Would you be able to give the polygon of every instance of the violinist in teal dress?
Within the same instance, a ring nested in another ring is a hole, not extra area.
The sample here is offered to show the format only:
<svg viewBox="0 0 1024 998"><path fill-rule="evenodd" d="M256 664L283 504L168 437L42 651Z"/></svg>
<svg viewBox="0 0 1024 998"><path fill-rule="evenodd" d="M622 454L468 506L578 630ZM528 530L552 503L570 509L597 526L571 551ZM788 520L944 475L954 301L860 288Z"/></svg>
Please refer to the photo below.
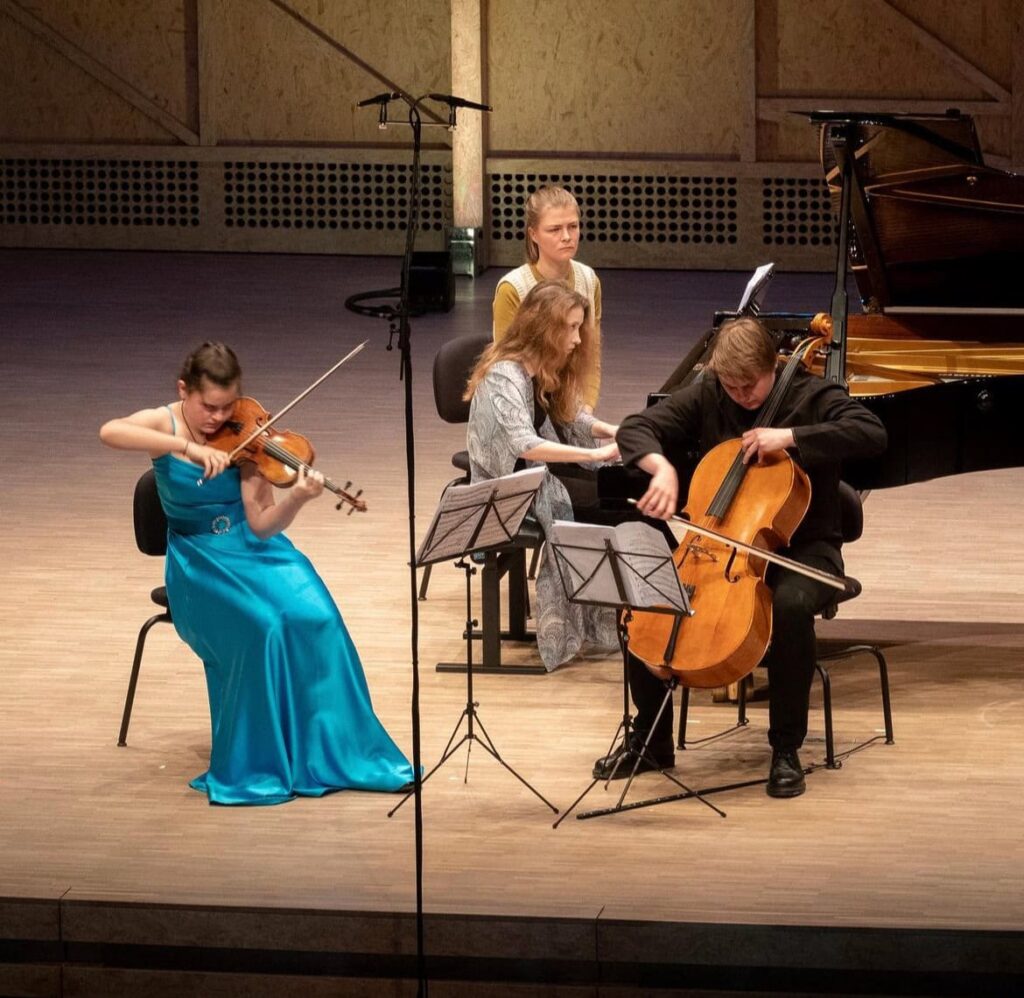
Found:
<svg viewBox="0 0 1024 998"><path fill-rule="evenodd" d="M152 459L160 498L169 523L165 578L175 628L204 663L210 705L212 740L209 769L190 783L216 804L272 804L342 789L396 791L413 780L412 768L374 713L361 662L336 605L311 563L282 533L305 504L323 494L323 475L299 471L295 484L276 502L273 489L251 464L231 467L227 454L205 443L230 416L240 393L240 368L233 352L221 343L205 343L187 358L177 383L179 401L106 422L100 432L101 441L114 448L148 452Z"/></svg>

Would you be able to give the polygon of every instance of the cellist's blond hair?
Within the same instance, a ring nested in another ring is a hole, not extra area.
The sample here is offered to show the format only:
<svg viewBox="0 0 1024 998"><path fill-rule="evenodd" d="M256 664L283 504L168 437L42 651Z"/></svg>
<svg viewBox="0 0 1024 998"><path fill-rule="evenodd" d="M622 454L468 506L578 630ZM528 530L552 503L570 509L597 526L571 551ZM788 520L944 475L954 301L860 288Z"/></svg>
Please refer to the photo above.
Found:
<svg viewBox="0 0 1024 998"><path fill-rule="evenodd" d="M775 369L778 362L775 341L771 334L759 320L749 317L743 317L723 323L716 336L713 352L707 368L718 376L737 382L747 382L755 380L766 373Z"/></svg>
<svg viewBox="0 0 1024 998"><path fill-rule="evenodd" d="M594 341L592 309L587 298L556 281L544 281L534 286L523 300L511 324L500 342L492 344L483 352L468 380L464 400L469 401L492 366L503 359L524 363L533 371L538 398L553 420L563 424L571 423L578 414L583 384L583 372L589 370ZM566 357L564 343L571 310L578 307L583 310L583 322L579 330L580 344Z"/></svg>

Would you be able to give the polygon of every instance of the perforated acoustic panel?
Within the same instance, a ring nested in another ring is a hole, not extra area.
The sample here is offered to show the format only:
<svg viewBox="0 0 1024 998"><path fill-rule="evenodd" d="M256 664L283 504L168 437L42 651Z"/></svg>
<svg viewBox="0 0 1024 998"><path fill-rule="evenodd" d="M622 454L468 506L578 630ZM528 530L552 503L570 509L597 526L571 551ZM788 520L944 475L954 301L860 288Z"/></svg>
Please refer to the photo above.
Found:
<svg viewBox="0 0 1024 998"><path fill-rule="evenodd" d="M31 246L334 253L400 255L404 248L411 164L389 160L406 157L404 151L376 150L281 150L280 160L262 156L239 160L240 150L200 149L195 159L181 160L165 151L165 158L140 159L134 146L135 156L106 149L102 158L78 155L73 158L0 158L0 246ZM420 167L421 210L416 248L429 251L443 249L452 214L450 153L427 153Z"/></svg>
<svg viewBox="0 0 1024 998"><path fill-rule="evenodd" d="M408 206L407 192L411 166L379 163L273 162L240 161L223 163L223 214L225 227L339 230L362 230L384 232L405 231ZM420 231L441 233L451 224L451 173L439 165L420 165Z"/></svg>
<svg viewBox="0 0 1024 998"><path fill-rule="evenodd" d="M498 172L490 174L490 247L492 263L511 266L524 260L524 203L531 192L544 185L562 185L572 192L580 203L584 246L580 258L596 266L708 268L746 268L771 260L793 269L826 269L831 268L835 229L825 182L814 178L772 178L726 174L690 175L632 173Z"/></svg>
<svg viewBox="0 0 1024 998"><path fill-rule="evenodd" d="M836 230L827 184L822 180L813 180L809 178L763 178L763 241L766 246L792 246L830 247L835 244Z"/></svg>
<svg viewBox="0 0 1024 998"><path fill-rule="evenodd" d="M0 159L0 218L5 225L53 226L198 226L200 221L198 163L144 160L86 159Z"/></svg>
<svg viewBox="0 0 1024 998"><path fill-rule="evenodd" d="M197 150L193 159L139 155L139 148L104 150L102 159L80 154L64 158L20 154L0 159L0 245L390 254L399 255L404 247L409 163L392 161L396 153L373 150L282 150L280 158L221 159L221 150ZM613 172L600 162L588 162L573 172L501 169L489 174L489 250L491 264L510 267L523 261L522 207L529 192L545 184L562 184L582 202L584 247L580 258L597 267L745 269L773 259L783 270L830 269L834 263L835 227L825 183L814 176L772 176L746 165L735 173L718 169L700 175L691 163L627 164ZM422 212L416 247L425 250L443 249L452 216L452 176L450 154L425 154L420 177Z"/></svg>
<svg viewBox="0 0 1024 998"><path fill-rule="evenodd" d="M587 224L589 240L601 243L656 243L660 244L733 245L737 242L737 178L543 174L504 174L491 176L492 240L523 240L523 205L531 192L542 186L557 185L570 189L579 202Z"/></svg>

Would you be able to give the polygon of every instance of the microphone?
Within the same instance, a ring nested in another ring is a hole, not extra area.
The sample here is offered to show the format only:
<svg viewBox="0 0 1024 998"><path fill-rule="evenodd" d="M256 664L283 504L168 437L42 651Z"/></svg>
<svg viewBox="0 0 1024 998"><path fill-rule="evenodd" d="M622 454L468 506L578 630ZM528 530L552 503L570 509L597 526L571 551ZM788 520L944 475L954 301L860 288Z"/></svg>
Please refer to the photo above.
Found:
<svg viewBox="0 0 1024 998"><path fill-rule="evenodd" d="M380 104L385 105L393 100L399 99L400 95L396 92L385 92L355 103L356 108Z"/></svg>
<svg viewBox="0 0 1024 998"><path fill-rule="evenodd" d="M389 103L400 98L400 94L396 92L385 92L358 102L354 107L359 108L375 105L379 105L379 109L378 128L382 130L386 129L388 124L387 109Z"/></svg>
<svg viewBox="0 0 1024 998"><path fill-rule="evenodd" d="M427 95L430 99L447 104L451 109L460 108L472 109L489 112L493 110L492 106L452 95L437 93L431 93Z"/></svg>

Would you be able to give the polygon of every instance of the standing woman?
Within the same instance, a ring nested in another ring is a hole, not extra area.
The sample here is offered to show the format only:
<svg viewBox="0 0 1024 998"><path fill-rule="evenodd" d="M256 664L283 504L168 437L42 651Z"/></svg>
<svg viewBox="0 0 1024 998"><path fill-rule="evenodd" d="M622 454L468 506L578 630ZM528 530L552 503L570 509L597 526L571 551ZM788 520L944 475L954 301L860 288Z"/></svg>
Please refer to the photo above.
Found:
<svg viewBox="0 0 1024 998"><path fill-rule="evenodd" d="M465 398L471 401L467 438L472 481L486 480L513 473L520 461L528 467L543 464L581 464L593 469L596 464L619 458L614 438L617 427L598 420L582 406L581 392L593 349L593 326L589 299L557 282L539 282L525 297L503 338L485 350L469 378ZM585 641L606 648L616 644L614 612L568 603L553 561L546 549L536 579L538 649L548 671L576 656ZM555 519L574 520L574 507L562 480L547 474L542 483L532 510L546 533Z"/></svg>
<svg viewBox="0 0 1024 998"><path fill-rule="evenodd" d="M498 283L493 304L493 334L496 344L504 337L518 309L530 290L540 281L557 281L582 295L589 302L593 331L587 366L582 375L582 399L589 412L593 412L599 396L601 373L601 284L594 270L574 259L578 248L580 231L579 206L574 196L562 187L541 187L526 200L525 246L528 262L505 275Z"/></svg>
<svg viewBox="0 0 1024 998"><path fill-rule="evenodd" d="M302 473L280 501L252 464L230 467L227 455L206 442L231 416L240 392L241 369L233 351L223 344L207 342L187 357L177 382L178 401L106 422L99 438L112 448L147 452L152 459L158 491L169 525L165 572L168 597L176 630L204 662L211 711L212 743L209 770L190 782L216 804L271 804L346 788L394 792L412 779L412 768L375 716L359 657L333 599L308 559L282 534L303 505L323 494L323 475Z"/></svg>

